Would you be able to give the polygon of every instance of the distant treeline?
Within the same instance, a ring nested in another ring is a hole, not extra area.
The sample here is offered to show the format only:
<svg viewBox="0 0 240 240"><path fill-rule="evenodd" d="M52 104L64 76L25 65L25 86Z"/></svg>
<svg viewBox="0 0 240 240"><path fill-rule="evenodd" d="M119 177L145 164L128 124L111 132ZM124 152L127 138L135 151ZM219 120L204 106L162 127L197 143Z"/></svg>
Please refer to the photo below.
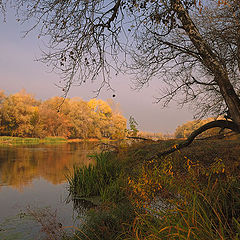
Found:
<svg viewBox="0 0 240 240"><path fill-rule="evenodd" d="M158 132L157 133L153 132L143 131L139 131L138 134L139 137L148 138L146 139L161 140L165 140L174 138L173 134L168 133L164 133Z"/></svg>
<svg viewBox="0 0 240 240"><path fill-rule="evenodd" d="M95 138L99 139L103 138L116 139L120 139L125 137L126 123L126 119L119 113L118 106L111 100L106 101L93 99L87 102L79 98L65 99L61 97L54 97L44 101L36 100L33 95L27 93L23 89L22 91L8 96L5 95L3 91L0 91L0 135L5 136L30 137L38 137L42 138L48 136L62 136L68 138L79 138L84 139Z"/></svg>

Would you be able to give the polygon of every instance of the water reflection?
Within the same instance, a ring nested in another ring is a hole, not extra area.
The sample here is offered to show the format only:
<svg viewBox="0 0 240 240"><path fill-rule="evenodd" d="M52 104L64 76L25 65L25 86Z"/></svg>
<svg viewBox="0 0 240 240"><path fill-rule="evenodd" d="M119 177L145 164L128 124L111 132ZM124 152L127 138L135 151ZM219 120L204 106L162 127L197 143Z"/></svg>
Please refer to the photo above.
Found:
<svg viewBox="0 0 240 240"><path fill-rule="evenodd" d="M19 146L15 147L10 146L8 147L0 147L0 192L1 190L1 185L10 186L22 192L24 188L32 183L33 179L42 178L53 184L59 184L66 181L66 175L72 172L74 165L87 165L91 163L92 159L87 156L90 152L96 151L97 144L81 143L68 143L70 144L52 145Z"/></svg>
<svg viewBox="0 0 240 240"><path fill-rule="evenodd" d="M61 223L65 226L78 226L80 215L84 214L83 209L90 206L88 202L83 202L69 201L69 194L67 189L68 185L66 181L66 175L71 174L74 165L81 166L90 164L93 160L87 155L100 151L101 146L96 143L64 143L66 144L53 145L17 146L0 147L0 239L28 240L35 239L39 239L39 232L41 228L33 219L19 217L19 213L24 212L29 206L33 209L49 208L52 212L56 211Z"/></svg>

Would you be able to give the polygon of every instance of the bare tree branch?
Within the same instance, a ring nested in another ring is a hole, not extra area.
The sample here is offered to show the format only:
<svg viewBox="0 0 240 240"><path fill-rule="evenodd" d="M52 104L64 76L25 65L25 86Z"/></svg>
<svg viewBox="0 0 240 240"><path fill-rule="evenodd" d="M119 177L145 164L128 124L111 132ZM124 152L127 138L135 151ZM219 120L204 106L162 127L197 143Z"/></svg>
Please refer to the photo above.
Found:
<svg viewBox="0 0 240 240"><path fill-rule="evenodd" d="M139 89L146 85L148 86L152 79L158 79L160 96L155 97L164 106L175 100L182 106L187 104L196 110L196 116L201 117L209 115L217 116L229 110L233 120L240 127L240 101L239 97L240 87L240 40L240 29L239 18L240 6L238 0L229 0L227 5L219 5L216 0L208 0L207 6L199 11L195 0L166 0L162 1L134 0L123 1L119 0L95 0L91 1L79 0L60 1L42 0L17 0L11 2L16 11L21 23L31 22L32 26L26 33L34 29L40 32L38 38L47 40L47 46L43 51L43 56L39 60L52 67L53 71L61 75L61 79L57 85L61 87L65 97L71 86L84 84L98 79L99 85L96 94L104 87L111 89L110 80L113 74L117 74L121 71L132 75L134 79L134 88ZM0 8L3 9L4 3L9 0L0 0Z"/></svg>
<svg viewBox="0 0 240 240"><path fill-rule="evenodd" d="M157 157L160 158L170 154L174 152L190 145L196 137L205 131L209 129L218 127L222 129L229 129L235 132L240 133L238 126L233 122L232 121L222 120L217 120L208 123L202 126L193 132L192 133L187 139L187 140L182 143L179 144L166 151L158 153L154 156L148 159L149 160L151 160Z"/></svg>

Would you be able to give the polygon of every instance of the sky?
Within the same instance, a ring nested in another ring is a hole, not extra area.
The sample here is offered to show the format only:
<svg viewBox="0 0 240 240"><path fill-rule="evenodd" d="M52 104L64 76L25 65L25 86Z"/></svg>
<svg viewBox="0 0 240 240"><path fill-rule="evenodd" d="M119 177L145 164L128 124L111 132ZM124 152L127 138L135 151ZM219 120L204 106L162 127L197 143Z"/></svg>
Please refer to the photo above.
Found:
<svg viewBox="0 0 240 240"><path fill-rule="evenodd" d="M40 48L43 44L41 39L39 40L36 32L32 32L27 37L23 38L23 31L28 28L18 23L13 13L9 11L5 22L0 18L0 89L4 90L7 95L15 93L23 89L32 94L38 99L44 100L56 96L62 96L62 91L56 85L60 79L59 75L50 71L51 69L42 63L35 60L41 56ZM146 131L168 133L173 133L178 126L188 121L192 120L193 113L187 108L181 108L175 103L170 104L168 107L163 109L160 104L155 104L155 97L159 96L160 85L158 78L150 83L149 87L146 87L139 91L132 90L131 79L129 75L123 75L111 80L111 85L115 92L105 89L100 92L98 98L105 100L111 98L116 102L120 104L120 108L123 115L128 119L131 115L137 120L139 130ZM83 86L76 86L71 88L68 97L80 97L84 100L87 101L96 96L94 91L98 89L99 82L94 83L89 83ZM117 95L113 98L113 94Z"/></svg>

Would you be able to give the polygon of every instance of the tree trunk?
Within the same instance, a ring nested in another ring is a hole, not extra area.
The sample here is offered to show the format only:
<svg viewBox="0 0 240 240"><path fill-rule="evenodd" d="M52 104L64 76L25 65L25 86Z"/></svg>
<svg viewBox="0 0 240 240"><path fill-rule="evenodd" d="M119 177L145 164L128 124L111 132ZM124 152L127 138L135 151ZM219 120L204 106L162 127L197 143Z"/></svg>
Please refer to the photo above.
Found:
<svg viewBox="0 0 240 240"><path fill-rule="evenodd" d="M187 140L177 145L176 145L170 149L169 150L158 153L147 160L149 160L149 161L157 157L160 158L168 155L174 152L190 145L196 137L205 131L212 128L218 127L224 129L229 129L235 132L239 132L239 128L238 127L234 122L225 120L217 120L215 121L214 121L207 123L196 130L192 132L192 133L187 139Z"/></svg>
<svg viewBox="0 0 240 240"><path fill-rule="evenodd" d="M240 131L240 100L235 91L229 79L226 67L223 65L221 63L203 38L195 25L189 15L187 10L184 7L181 0L171 0L172 8L176 13L178 18L181 22L185 31L196 48L201 56L202 62L212 73L215 77L214 80L218 85L221 93L226 103L232 119L238 127Z"/></svg>

